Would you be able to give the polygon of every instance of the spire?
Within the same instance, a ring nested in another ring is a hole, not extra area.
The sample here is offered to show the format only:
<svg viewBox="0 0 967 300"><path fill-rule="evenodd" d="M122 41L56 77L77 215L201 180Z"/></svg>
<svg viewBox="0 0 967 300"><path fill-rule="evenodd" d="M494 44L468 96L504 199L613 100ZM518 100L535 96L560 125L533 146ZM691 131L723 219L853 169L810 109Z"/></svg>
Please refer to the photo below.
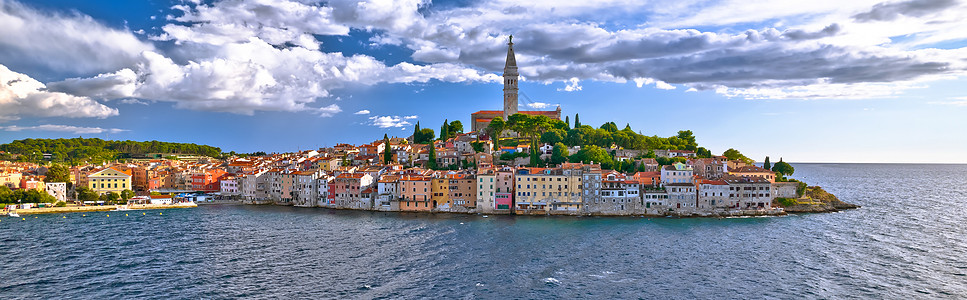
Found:
<svg viewBox="0 0 967 300"><path fill-rule="evenodd" d="M507 57L503 74L504 84L503 93L504 91L504 103L503 116L505 120L508 120L510 116L518 112L518 85L517 83L519 76L515 55L513 49L512 35L509 37Z"/></svg>
<svg viewBox="0 0 967 300"><path fill-rule="evenodd" d="M506 59L504 71L506 73L508 73L509 69L513 68L514 73L516 73L516 69L517 67L515 55L513 48L512 35L509 36L509 37L507 57Z"/></svg>

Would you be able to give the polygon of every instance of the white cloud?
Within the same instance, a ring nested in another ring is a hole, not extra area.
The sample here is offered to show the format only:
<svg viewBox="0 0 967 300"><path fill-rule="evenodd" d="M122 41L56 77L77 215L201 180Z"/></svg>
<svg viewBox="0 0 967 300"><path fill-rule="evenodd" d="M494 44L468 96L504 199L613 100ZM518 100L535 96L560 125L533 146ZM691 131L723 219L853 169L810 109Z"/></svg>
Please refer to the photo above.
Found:
<svg viewBox="0 0 967 300"><path fill-rule="evenodd" d="M0 129L7 131L43 131L64 132L68 132L76 134L89 134L112 133L118 133L128 131L128 130L113 128L87 127L81 127L66 125L61 125L43 124L45 125L31 126L18 126L14 125L10 126L0 126Z"/></svg>
<svg viewBox="0 0 967 300"><path fill-rule="evenodd" d="M330 96L330 91L351 84L408 83L435 80L450 82L499 82L499 76L457 64L445 63L420 65L404 62L389 66L371 56L321 52L313 35L347 34L349 27L337 23L340 17L334 14L333 8L292 1L224 1L206 5L179 5L174 7L185 14L172 20L186 23L169 24L162 29L165 33L153 38L172 42L177 46L167 53L145 50L131 67L89 78L72 78L50 84L52 90L83 96L106 99L135 98L174 103L176 107L197 110L227 112L252 115L257 111L297 111L312 110L310 104ZM387 19L377 23L389 26L398 22ZM372 8L376 3L359 6ZM355 24L353 20L345 20L346 24Z"/></svg>
<svg viewBox="0 0 967 300"><path fill-rule="evenodd" d="M0 0L0 62L18 69L37 69L78 74L115 70L134 64L140 52L153 50L154 46L139 39L130 30L110 28L88 16L77 13L67 15L39 11L15 1Z"/></svg>
<svg viewBox="0 0 967 300"><path fill-rule="evenodd" d="M967 50L930 49L929 44L967 39L967 9L951 0L910 0L878 5L879 1L806 1L747 4L738 0L723 1L693 0L520 1L498 0L457 5L431 5L428 0L372 1L337 0L332 2L239 0L199 4L196 0L174 6L179 11L154 39L173 46L161 51L138 39L133 33L104 27L86 15L44 15L15 3L4 10L3 22L29 19L33 41L46 36L40 24L55 23L54 29L81 54L102 44L103 39L79 40L78 27L119 39L120 44L103 46L117 60L98 64L103 74L48 83L49 91L97 99L137 99L167 102L186 109L252 114L258 111L313 111L315 102L348 85L425 82L435 80L450 82L498 82L506 48L506 35L514 32L519 70L528 80L565 83L561 91L581 91L580 80L620 82L634 81L639 87L652 84L658 89L714 90L733 97L766 98L865 98L895 95L939 76L967 76ZM413 51L409 61L390 65L369 55L333 52L314 36L348 35L353 28L373 34L363 42L372 47L391 45ZM0 34L0 51L8 48L27 54L31 48ZM69 49L60 46L41 50L72 58Z"/></svg>
<svg viewBox="0 0 967 300"><path fill-rule="evenodd" d="M402 127L412 124L405 120L407 119L399 116L373 116L369 117L370 125L375 126L381 128L398 127Z"/></svg>
<svg viewBox="0 0 967 300"><path fill-rule="evenodd" d="M705 1L540 1L524 3L517 1L489 1L443 10L433 10L423 19L400 18L412 21L406 31L384 26L379 39L391 39L414 51L412 59L435 63L462 63L500 72L507 34L514 32L520 72L529 79L546 82L563 81L567 83L562 91L578 91L577 80L624 81L646 78L659 89L674 89L678 83L697 90L713 90L723 86L735 91L745 89L751 94L767 88L777 92L768 94L783 98L807 94L832 95L838 93L800 93L785 96L780 91L813 86L819 81L858 86L886 82L911 82L943 75L965 75L967 55L958 49L933 51L932 55L922 55L911 47L967 38L967 31L958 30L967 24L967 9L951 0L915 0L873 7L880 1L805 1L750 4L736 0L723 2ZM859 24L852 16L865 11L890 11L879 15L904 16L895 24ZM623 28L605 28L602 24L628 23L627 15L639 15L649 23L628 25ZM707 31L675 28L726 25L731 26ZM891 37L906 36L904 42L893 43ZM765 22L773 23L773 28L757 25ZM847 97L864 97L853 92ZM883 93L872 93L865 97L875 97Z"/></svg>
<svg viewBox="0 0 967 300"><path fill-rule="evenodd" d="M330 117L342 111L339 106L335 104L331 104L331 105L319 108L317 111L321 117Z"/></svg>
<svg viewBox="0 0 967 300"><path fill-rule="evenodd" d="M666 90L670 90L675 89L675 87L662 81L656 80L652 78L634 78L633 80L638 88L642 87L646 84L655 84L655 88Z"/></svg>
<svg viewBox="0 0 967 300"><path fill-rule="evenodd" d="M22 115L45 117L92 117L103 118L118 115L118 110L104 105L86 97L81 97L58 92L47 91L44 84L26 75L12 71L4 65L0 65L0 121L18 120Z"/></svg>
<svg viewBox="0 0 967 300"><path fill-rule="evenodd" d="M366 115L372 113L368 110L361 110L356 112L353 114L360 115Z"/></svg>
<svg viewBox="0 0 967 300"><path fill-rule="evenodd" d="M119 102L126 104L130 104L147 105L150 103L136 99L123 99Z"/></svg>
<svg viewBox="0 0 967 300"><path fill-rule="evenodd" d="M544 109L552 107L557 107L558 105L557 104L553 104L540 102L536 102L532 103L527 103L526 106L527 107L534 109Z"/></svg>
<svg viewBox="0 0 967 300"><path fill-rule="evenodd" d="M407 116L403 117L403 119L408 120L412 119L416 119L419 117L415 115L409 115L411 116Z"/></svg>
<svg viewBox="0 0 967 300"><path fill-rule="evenodd" d="M579 79L575 77L573 77L565 81L566 85L563 89L561 88L557 89L557 91L565 91L569 92L578 91L582 90L582 86L579 85Z"/></svg>

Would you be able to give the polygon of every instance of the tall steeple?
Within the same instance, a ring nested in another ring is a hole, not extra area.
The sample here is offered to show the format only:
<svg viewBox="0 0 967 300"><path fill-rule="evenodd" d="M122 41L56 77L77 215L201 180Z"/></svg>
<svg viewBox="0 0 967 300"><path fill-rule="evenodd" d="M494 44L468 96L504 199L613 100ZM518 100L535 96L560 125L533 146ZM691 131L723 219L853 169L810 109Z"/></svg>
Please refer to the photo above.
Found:
<svg viewBox="0 0 967 300"><path fill-rule="evenodd" d="M515 55L513 49L512 34L509 38L507 56L503 73L504 85L503 91L504 93L504 101L503 118L506 121L510 115L516 114L518 111L518 87L517 83L519 76Z"/></svg>

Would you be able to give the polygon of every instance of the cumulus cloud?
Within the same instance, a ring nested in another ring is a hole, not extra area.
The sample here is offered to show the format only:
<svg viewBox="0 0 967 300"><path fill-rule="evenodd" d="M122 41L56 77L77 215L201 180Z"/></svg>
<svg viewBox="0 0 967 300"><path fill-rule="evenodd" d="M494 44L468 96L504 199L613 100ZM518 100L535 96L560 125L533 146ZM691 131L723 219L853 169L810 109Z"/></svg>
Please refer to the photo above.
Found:
<svg viewBox="0 0 967 300"><path fill-rule="evenodd" d="M433 10L422 19L400 18L412 21L405 31L383 26L379 39L403 41L402 45L414 51L412 58L418 61L474 65L497 73L501 70L506 49L506 33L513 32L520 73L530 80L549 82L562 81L566 84L562 91L575 91L580 87L575 80L591 80L621 82L634 80L641 86L645 80L659 89L674 89L677 83L696 90L725 90L751 89L749 95L762 90L779 91L800 89L819 90L827 83L850 85L913 81L954 74L964 74L964 51L936 51L935 55L927 55L892 45L885 30L860 26L850 20L852 14L875 5L872 1L829 2L771 3L752 5L739 1L710 2L706 1L660 1L648 4L616 0L585 2L536 2L524 4L505 1L483 2L451 9ZM964 38L954 24L966 25L963 14L951 13L925 27L909 26L903 31L915 40L945 41ZM615 20L610 10L620 9L629 13L634 12L649 16L650 22L630 29L606 28L600 24ZM799 22L735 31L742 26L713 31L673 28L680 25L699 26L761 22L783 18ZM923 16L944 7L950 8L950 1L932 0L917 0L898 6L904 15ZM796 91L795 95L814 95Z"/></svg>
<svg viewBox="0 0 967 300"><path fill-rule="evenodd" d="M356 112L353 114L360 115L365 115L370 114L370 111L368 110L361 110Z"/></svg>
<svg viewBox="0 0 967 300"><path fill-rule="evenodd" d="M901 2L876 4L871 10L854 15L853 18L860 22L873 21L891 21L901 16L921 17L947 9L957 5L957 0L912 0Z"/></svg>
<svg viewBox="0 0 967 300"><path fill-rule="evenodd" d="M42 12L15 1L0 0L0 62L18 69L26 69L84 74L92 72L112 71L134 64L140 52L155 49L152 45L141 40L129 30L111 28L100 23L89 16L77 13L65 14Z"/></svg>
<svg viewBox="0 0 967 300"><path fill-rule="evenodd" d="M173 7L177 11L152 39L172 45L160 51L141 41L128 31L112 49L123 52L107 72L48 83L48 91L95 99L139 99L172 103L179 108L249 114L259 111L318 111L316 102L329 97L332 90L351 85L439 81L450 82L499 82L506 51L506 35L514 32L519 72L528 80L565 83L561 91L580 91L580 81L634 82L640 87L647 85L660 89L712 90L733 97L862 97L848 90L867 91L866 87L897 83L885 93L889 95L940 77L965 75L967 56L963 50L903 46L890 42L893 35L906 35L913 45L965 39L966 14L949 0L918 0L881 4L874 0L838 2L812 1L748 4L739 0L715 1L650 1L616 0L594 1L521 1L497 0L456 5L432 5L426 0L340 0L328 2L239 0L210 2L188 1ZM316 36L348 35L353 29L371 36L362 40L372 48L387 45L411 50L410 61L390 64L368 55L327 51ZM61 20L93 26L102 31L116 32L82 15L65 16L36 13L12 1L14 9L4 7L4 13L22 19ZM892 19L901 16L932 18L885 28L867 21ZM648 23L630 24L627 15L639 15ZM729 27L703 30L678 28L705 28L725 24ZM3 34L0 43L14 44ZM97 38L85 47L97 46ZM885 95L881 92L870 92L869 96ZM333 109L318 114L334 115Z"/></svg>
<svg viewBox="0 0 967 300"><path fill-rule="evenodd" d="M323 107L317 109L319 116L324 117L330 117L342 111L339 106L335 104L331 104L331 105Z"/></svg>
<svg viewBox="0 0 967 300"><path fill-rule="evenodd" d="M380 128L401 127L409 126L411 123L405 120L408 119L403 117L397 116L373 116L369 117L370 125L375 126Z"/></svg>
<svg viewBox="0 0 967 300"><path fill-rule="evenodd" d="M403 117L405 120L416 119L419 117L415 115L410 115L412 116L407 116Z"/></svg>
<svg viewBox="0 0 967 300"><path fill-rule="evenodd" d="M448 82L494 82L500 80L497 75L455 63L419 64L404 62L389 66L366 54L345 55L340 52L322 52L314 35L340 35L348 33L348 25L335 23L341 18L333 12L334 7L349 8L341 4L330 7L294 1L219 1L209 5L189 3L175 6L184 15L170 18L176 22L162 28L163 33L153 39L174 42L176 49L165 53L157 51L143 51L132 65L117 71L86 78L71 78L50 84L51 90L82 96L102 99L135 98L174 103L176 107L197 110L226 112L251 115L258 111L303 111L313 109L311 104L330 95L330 91L351 84L405 83L438 80ZM395 28L396 21L380 19L377 23ZM354 6L363 12L379 3ZM376 20L373 14L355 16L363 20ZM343 20L348 24L362 24L356 21ZM325 111L322 116L333 115L332 111Z"/></svg>
<svg viewBox="0 0 967 300"><path fill-rule="evenodd" d="M136 99L123 99L119 102L126 104L130 104L147 105L150 103Z"/></svg>
<svg viewBox="0 0 967 300"><path fill-rule="evenodd" d="M0 129L7 131L43 131L64 132L68 132L76 134L89 134L112 133L118 133L128 131L128 130L113 128L87 127L82 127L66 125L61 125L43 124L45 125L29 126L18 126L14 125L10 126L0 126Z"/></svg>
<svg viewBox="0 0 967 300"><path fill-rule="evenodd" d="M579 85L580 81L577 77L573 77L564 82L566 83L566 84L564 88L558 88L557 91L565 91L569 92L578 91L582 90L582 86Z"/></svg>
<svg viewBox="0 0 967 300"><path fill-rule="evenodd" d="M92 99L59 92L48 92L44 84L26 75L12 71L4 65L0 65L0 121L18 120L21 115L26 115L44 117L92 117L103 118L118 115L118 110L104 105Z"/></svg>

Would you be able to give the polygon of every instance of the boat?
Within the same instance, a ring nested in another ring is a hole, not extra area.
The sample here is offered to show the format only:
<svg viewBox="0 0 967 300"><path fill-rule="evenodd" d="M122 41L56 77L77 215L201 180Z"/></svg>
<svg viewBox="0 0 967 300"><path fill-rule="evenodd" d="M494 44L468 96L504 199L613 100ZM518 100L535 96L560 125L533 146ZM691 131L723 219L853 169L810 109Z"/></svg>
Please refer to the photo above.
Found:
<svg viewBox="0 0 967 300"><path fill-rule="evenodd" d="M9 217L20 217L20 215L15 211L10 211L8 214Z"/></svg>
<svg viewBox="0 0 967 300"><path fill-rule="evenodd" d="M115 210L113 211L128 211L132 210L131 208L126 205L124 206L117 206Z"/></svg>

